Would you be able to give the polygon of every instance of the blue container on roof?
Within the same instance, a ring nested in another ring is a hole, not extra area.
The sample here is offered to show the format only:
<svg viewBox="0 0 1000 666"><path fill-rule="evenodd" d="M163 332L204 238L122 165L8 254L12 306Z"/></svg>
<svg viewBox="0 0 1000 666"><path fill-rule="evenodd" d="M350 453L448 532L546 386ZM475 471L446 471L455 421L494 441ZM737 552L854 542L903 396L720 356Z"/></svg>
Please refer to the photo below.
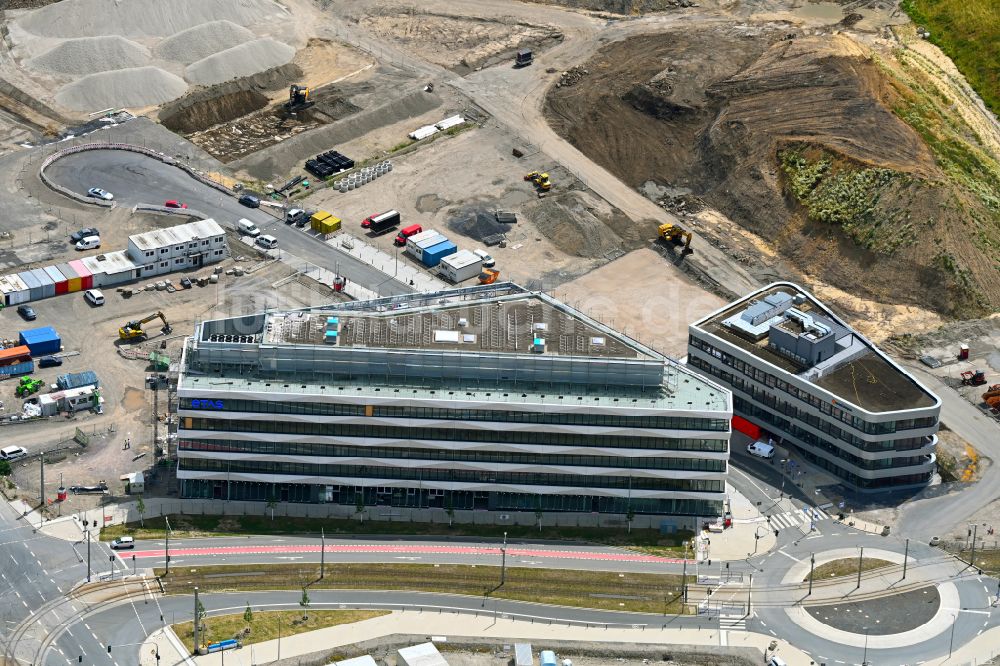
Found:
<svg viewBox="0 0 1000 666"><path fill-rule="evenodd" d="M439 264L441 259L457 252L457 246L452 242L446 240L438 244L423 250L421 259L426 267L433 267Z"/></svg>
<svg viewBox="0 0 1000 666"><path fill-rule="evenodd" d="M32 356L36 357L49 354L58 353L61 349L61 340L55 329L51 327L40 327L40 328L25 330L19 333L20 344L28 346Z"/></svg>
<svg viewBox="0 0 1000 666"><path fill-rule="evenodd" d="M91 385L99 388L99 382L96 373L90 370L79 373L70 373L57 376L57 385L60 390L66 390Z"/></svg>

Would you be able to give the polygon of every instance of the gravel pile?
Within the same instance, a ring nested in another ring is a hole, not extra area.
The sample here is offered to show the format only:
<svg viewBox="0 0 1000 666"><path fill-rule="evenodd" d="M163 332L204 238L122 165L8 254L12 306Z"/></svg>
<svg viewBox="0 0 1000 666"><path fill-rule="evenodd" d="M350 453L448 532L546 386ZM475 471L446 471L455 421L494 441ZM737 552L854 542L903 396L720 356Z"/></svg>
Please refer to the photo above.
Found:
<svg viewBox="0 0 1000 666"><path fill-rule="evenodd" d="M226 20L243 25L259 23L264 17L281 13L279 7L269 0L64 0L25 14L16 22L26 31L40 36L71 38L85 36L116 35L133 36L168 36L199 25L215 21Z"/></svg>
<svg viewBox="0 0 1000 666"><path fill-rule="evenodd" d="M209 56L255 39L255 34L246 28L227 20L221 20L202 24L180 32L162 41L155 49L157 55L161 58L187 64L193 63Z"/></svg>
<svg viewBox="0 0 1000 666"><path fill-rule="evenodd" d="M56 95L56 101L63 106L78 111L91 112L113 107L140 108L158 104L177 98L184 94L188 87L184 80L168 72L156 67L139 67L98 73L86 76L61 88Z"/></svg>
<svg viewBox="0 0 1000 666"><path fill-rule="evenodd" d="M140 67L149 64L150 54L145 47L119 36L102 36L66 40L38 57L28 60L25 64L32 69L58 73L83 75L112 70Z"/></svg>
<svg viewBox="0 0 1000 666"><path fill-rule="evenodd" d="M185 78L193 84L204 85L212 85L240 77L249 76L290 62L295 54L295 48L269 38L265 38L242 44L207 57L188 66L185 71Z"/></svg>

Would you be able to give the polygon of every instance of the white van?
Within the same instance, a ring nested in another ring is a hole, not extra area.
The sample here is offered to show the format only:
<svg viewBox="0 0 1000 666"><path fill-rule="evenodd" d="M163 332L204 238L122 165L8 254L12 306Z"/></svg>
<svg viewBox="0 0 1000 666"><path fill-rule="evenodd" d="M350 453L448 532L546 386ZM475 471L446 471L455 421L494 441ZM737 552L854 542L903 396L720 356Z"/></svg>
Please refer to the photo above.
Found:
<svg viewBox="0 0 1000 666"><path fill-rule="evenodd" d="M776 655L772 655L768 661L766 666L787 666L787 662L786 662L780 657Z"/></svg>
<svg viewBox="0 0 1000 666"><path fill-rule="evenodd" d="M495 266L495 260L487 252L483 250L478 249L473 251L473 253L482 259L482 266L486 268L491 268Z"/></svg>
<svg viewBox="0 0 1000 666"><path fill-rule="evenodd" d="M747 446L747 452L751 455L766 459L770 459L774 457L775 450L774 446L761 440L759 440L752 443Z"/></svg>
<svg viewBox="0 0 1000 666"><path fill-rule="evenodd" d="M261 247L268 250L277 247L278 241L276 238L270 235L263 235L256 238L256 244Z"/></svg>
<svg viewBox="0 0 1000 666"><path fill-rule="evenodd" d="M96 306L102 306L105 302L105 298L100 290L96 289L89 289L84 292L85 299L93 305Z"/></svg>
<svg viewBox="0 0 1000 666"><path fill-rule="evenodd" d="M75 246L76 250L80 251L100 248L101 244L101 240L99 236L88 236L77 242Z"/></svg>
<svg viewBox="0 0 1000 666"><path fill-rule="evenodd" d="M237 229L241 234L256 237L261 234L260 229L251 221L245 218L240 218L237 223Z"/></svg>
<svg viewBox="0 0 1000 666"><path fill-rule="evenodd" d="M0 449L0 460L12 461L27 456L29 452L24 447L18 446L9 446Z"/></svg>

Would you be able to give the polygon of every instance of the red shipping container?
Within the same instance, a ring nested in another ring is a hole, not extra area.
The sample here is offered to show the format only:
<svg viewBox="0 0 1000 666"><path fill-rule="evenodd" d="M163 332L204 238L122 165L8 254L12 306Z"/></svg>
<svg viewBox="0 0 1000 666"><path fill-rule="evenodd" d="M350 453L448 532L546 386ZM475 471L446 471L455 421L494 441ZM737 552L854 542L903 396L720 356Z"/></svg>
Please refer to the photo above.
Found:
<svg viewBox="0 0 1000 666"><path fill-rule="evenodd" d="M758 426L739 416L734 415L732 419L732 426L733 430L738 431L746 435L752 439L757 440L761 438L762 433L762 429Z"/></svg>

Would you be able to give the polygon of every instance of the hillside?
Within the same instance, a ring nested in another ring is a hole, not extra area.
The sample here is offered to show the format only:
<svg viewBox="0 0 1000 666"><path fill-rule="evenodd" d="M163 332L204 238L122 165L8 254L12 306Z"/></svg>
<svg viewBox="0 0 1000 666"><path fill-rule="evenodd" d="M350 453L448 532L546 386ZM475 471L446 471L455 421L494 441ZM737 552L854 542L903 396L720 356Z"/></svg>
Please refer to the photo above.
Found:
<svg viewBox="0 0 1000 666"><path fill-rule="evenodd" d="M788 38L787 32L760 33L750 40L739 26L728 26L631 39L608 45L549 94L547 102L552 127L591 157L636 188L647 182L690 189L692 195L754 233L805 274L854 294L882 302L918 305L951 316L963 317L1000 309L1000 164L980 148L978 138L950 108L954 101L905 55L898 61L873 54L845 35Z"/></svg>

